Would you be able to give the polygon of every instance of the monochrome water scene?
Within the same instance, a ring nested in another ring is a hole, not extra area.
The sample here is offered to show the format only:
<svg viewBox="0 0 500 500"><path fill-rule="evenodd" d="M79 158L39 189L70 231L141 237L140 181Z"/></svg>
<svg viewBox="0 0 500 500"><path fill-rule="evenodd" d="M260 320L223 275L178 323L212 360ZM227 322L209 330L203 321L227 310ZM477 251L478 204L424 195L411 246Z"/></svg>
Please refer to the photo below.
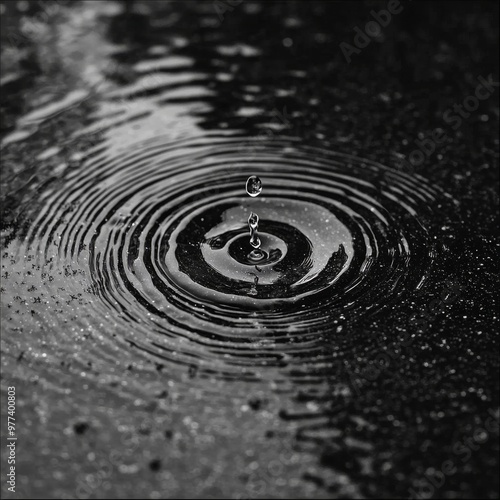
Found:
<svg viewBox="0 0 500 500"><path fill-rule="evenodd" d="M499 158L498 2L189 0L182 1L4 0L0 2L1 40L0 118L1 190L1 490L3 499L179 498L194 499L499 498L498 162Z"/></svg>

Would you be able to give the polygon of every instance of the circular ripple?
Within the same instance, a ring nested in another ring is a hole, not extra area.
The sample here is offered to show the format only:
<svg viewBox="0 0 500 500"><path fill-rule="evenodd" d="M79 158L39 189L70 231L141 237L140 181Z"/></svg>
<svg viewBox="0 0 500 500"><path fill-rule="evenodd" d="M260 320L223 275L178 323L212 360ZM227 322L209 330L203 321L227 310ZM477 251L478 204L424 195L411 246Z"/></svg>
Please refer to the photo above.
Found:
<svg viewBox="0 0 500 500"><path fill-rule="evenodd" d="M227 304L243 308L270 309L276 311L307 297L320 292L333 284L347 267L349 258L345 250L346 245L351 251L352 243L348 229L328 210L319 205L297 199L291 199L292 194L283 189L269 190L268 198L258 199L258 210L261 215L259 233L266 258L256 263L247 257L251 252L245 215L251 210L243 196L219 202L215 201L184 219L184 213L169 226L161 237L159 246L168 250L159 255L165 282L170 280L186 293L217 305ZM269 184L279 185L280 177L269 176ZM238 190L237 181L232 189Z"/></svg>
<svg viewBox="0 0 500 500"><path fill-rule="evenodd" d="M173 144L157 139L138 144L114 157L101 153L89 158L82 169L67 174L63 196L50 199L27 238L30 245L40 245L48 262L54 238L58 240L58 259L68 262L77 260L87 266L97 297L97 316L128 327L125 340L147 353L186 365L194 363L214 372L244 366L279 365L283 356L314 360L324 335L336 335L335 324L350 314L359 317L386 305L403 292L418 287L433 261L433 248L426 221L439 193L421 178L404 176L376 162L283 140L256 147L249 155L240 138L183 140ZM257 262L251 260L247 219L252 210L260 216L259 230L264 258ZM262 178L264 193L253 200L246 195L245 182L250 174Z"/></svg>

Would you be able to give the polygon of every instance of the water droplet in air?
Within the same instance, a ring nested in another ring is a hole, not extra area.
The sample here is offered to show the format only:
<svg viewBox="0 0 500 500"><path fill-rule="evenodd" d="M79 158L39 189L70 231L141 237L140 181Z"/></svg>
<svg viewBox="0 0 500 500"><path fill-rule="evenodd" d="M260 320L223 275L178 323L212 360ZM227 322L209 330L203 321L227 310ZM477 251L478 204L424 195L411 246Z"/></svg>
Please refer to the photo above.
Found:
<svg viewBox="0 0 500 500"><path fill-rule="evenodd" d="M248 219L248 225L250 232L250 245L255 249L247 256L251 260L256 261L264 258L264 253L260 249L261 241L258 235L258 228L259 218L257 214L251 212L251 213ZM262 190L262 183L259 177L255 176L251 176L247 179L246 186L246 192L252 197L258 196Z"/></svg>
<svg viewBox="0 0 500 500"><path fill-rule="evenodd" d="M256 229L258 226L259 219L258 215L252 212L249 217L248 220L249 227L252 229Z"/></svg>
<svg viewBox="0 0 500 500"><path fill-rule="evenodd" d="M259 177L255 176L251 176L247 179L246 186L246 190L248 194L252 197L255 197L259 195L262 191L262 182Z"/></svg>
<svg viewBox="0 0 500 500"><path fill-rule="evenodd" d="M248 224L250 231L250 243L253 248L258 249L261 245L261 241L258 235L258 227L259 219L258 215L252 212L248 219Z"/></svg>

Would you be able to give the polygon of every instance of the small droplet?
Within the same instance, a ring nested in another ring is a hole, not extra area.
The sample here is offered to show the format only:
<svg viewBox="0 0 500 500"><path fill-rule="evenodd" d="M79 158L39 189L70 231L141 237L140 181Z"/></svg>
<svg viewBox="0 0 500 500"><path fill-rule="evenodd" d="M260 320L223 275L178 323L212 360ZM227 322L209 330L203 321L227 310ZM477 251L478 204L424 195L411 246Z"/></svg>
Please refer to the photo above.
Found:
<svg viewBox="0 0 500 500"><path fill-rule="evenodd" d="M249 217L248 220L249 227L252 229L256 229L258 227L259 219L258 215L252 212Z"/></svg>
<svg viewBox="0 0 500 500"><path fill-rule="evenodd" d="M261 245L261 241L258 235L258 227L259 219L258 215L252 212L248 219L248 224L250 231L250 243L253 248L258 249Z"/></svg>
<svg viewBox="0 0 500 500"><path fill-rule="evenodd" d="M246 188L247 194L251 196L251 197L255 197L259 195L262 191L262 182L259 177L255 176L250 176L247 180L246 184Z"/></svg>
<svg viewBox="0 0 500 500"><path fill-rule="evenodd" d="M255 249L259 249L260 245L261 247L261 242L260 238L256 235L255 234L251 236L250 242L251 246L255 248Z"/></svg>

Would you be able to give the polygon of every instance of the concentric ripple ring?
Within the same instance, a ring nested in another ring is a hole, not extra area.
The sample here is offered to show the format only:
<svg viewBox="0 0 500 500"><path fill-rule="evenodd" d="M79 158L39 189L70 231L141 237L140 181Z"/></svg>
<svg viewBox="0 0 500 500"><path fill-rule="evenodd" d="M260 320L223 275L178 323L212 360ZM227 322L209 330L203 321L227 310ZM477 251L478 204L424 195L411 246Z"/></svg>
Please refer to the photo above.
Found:
<svg viewBox="0 0 500 500"><path fill-rule="evenodd" d="M282 139L257 145L249 155L241 145L250 139L237 137L185 139L171 144L160 137L136 144L114 156L96 150L79 169L65 173L63 195L49 195L24 243L29 247L37 246L43 262L80 262L90 278L99 318L113 318L113 329L120 325L129 344L187 366L195 359L211 370L277 364L282 354L313 360L317 353L314 340L336 335L334 324L347 314L365 315L384 306L404 292L418 287L433 263L433 239L426 222L442 193L417 176L409 177L377 162L300 144L297 140ZM252 210L260 214L259 233L265 258L259 264L247 259L249 249L247 219ZM251 174L259 175L265 187L264 195L251 199L245 194L245 181ZM266 349L259 347L265 338Z"/></svg>

